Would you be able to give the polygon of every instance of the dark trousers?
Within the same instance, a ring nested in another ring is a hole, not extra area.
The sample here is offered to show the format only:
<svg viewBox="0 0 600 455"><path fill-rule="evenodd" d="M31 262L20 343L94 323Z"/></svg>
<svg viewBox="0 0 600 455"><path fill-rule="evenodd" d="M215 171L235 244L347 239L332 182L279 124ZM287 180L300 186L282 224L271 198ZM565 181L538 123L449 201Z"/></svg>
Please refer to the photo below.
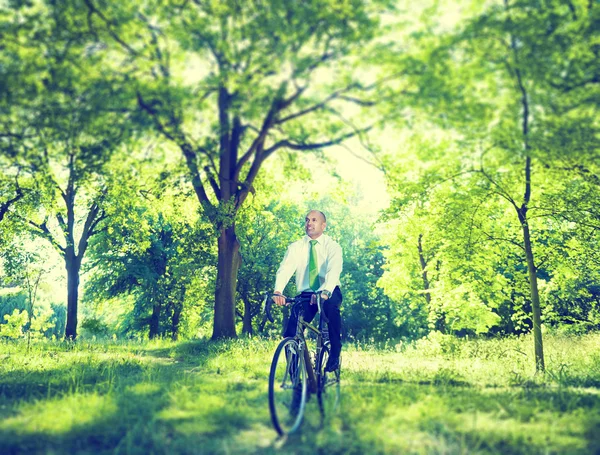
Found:
<svg viewBox="0 0 600 455"><path fill-rule="evenodd" d="M331 345L330 357L335 358L339 356L342 347L341 338L341 315L340 308L343 298L340 288L336 286L330 298L322 301L323 310L328 319L329 336ZM296 306L289 319L285 330L283 336L286 337L295 335L300 307ZM310 297L303 302L303 313L305 321L310 322L313 320L318 310L318 304L310 305Z"/></svg>

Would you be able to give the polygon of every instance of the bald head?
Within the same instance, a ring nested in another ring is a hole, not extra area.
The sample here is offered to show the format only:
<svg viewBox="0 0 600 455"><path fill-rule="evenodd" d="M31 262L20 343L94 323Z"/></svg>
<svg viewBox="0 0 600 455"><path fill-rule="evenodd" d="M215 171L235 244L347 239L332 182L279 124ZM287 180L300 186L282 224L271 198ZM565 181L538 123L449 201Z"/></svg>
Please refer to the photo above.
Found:
<svg viewBox="0 0 600 455"><path fill-rule="evenodd" d="M326 217L324 213L320 211L316 210L312 210L306 215L305 222L305 229L306 233L311 239L315 239L321 236L325 230L326 224Z"/></svg>
<svg viewBox="0 0 600 455"><path fill-rule="evenodd" d="M306 217L316 215L320 216L323 222L326 222L326 215L322 212L318 210L311 210Z"/></svg>

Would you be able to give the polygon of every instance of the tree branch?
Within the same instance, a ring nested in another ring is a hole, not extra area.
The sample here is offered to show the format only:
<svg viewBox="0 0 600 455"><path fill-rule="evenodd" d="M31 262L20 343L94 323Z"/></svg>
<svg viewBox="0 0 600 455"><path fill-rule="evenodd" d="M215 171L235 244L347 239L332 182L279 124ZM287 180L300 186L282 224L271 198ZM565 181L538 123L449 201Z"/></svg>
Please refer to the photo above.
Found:
<svg viewBox="0 0 600 455"><path fill-rule="evenodd" d="M278 125L282 124L310 113L323 108L328 103L334 99L339 98L341 94L346 92L357 86L356 84L351 84L348 86L343 88L336 91L330 95L320 102L314 105L304 109L280 119L275 122Z"/></svg>
<svg viewBox="0 0 600 455"><path fill-rule="evenodd" d="M89 209L88 214L85 221L83 230L78 246L77 254L76 255L79 261L81 261L84 255L87 248L89 239L93 234L94 228L105 216L104 212L99 214L100 208L96 202L94 202Z"/></svg>
<svg viewBox="0 0 600 455"><path fill-rule="evenodd" d="M91 20L91 18L94 14L98 16L106 26L106 29L110 36L119 44L130 54L137 57L139 56L139 53L136 51L123 40L119 36L117 33L112 30L111 25L111 21L104 16L100 10L99 10L93 5L92 0L84 0L84 2L88 8L89 12L88 17L88 25L95 34L95 30Z"/></svg>
<svg viewBox="0 0 600 455"><path fill-rule="evenodd" d="M47 220L40 224L38 224L28 219L28 224L36 228L33 232L40 237L45 239L50 242L53 247L64 257L65 252L65 248L60 245L56 240L50 231L47 226Z"/></svg>
<svg viewBox="0 0 600 455"><path fill-rule="evenodd" d="M306 151L315 150L335 145L338 145L345 140L360 134L366 133L374 127L370 126L358 131L354 131L343 135L329 141L317 143L293 143L286 139L279 141L264 151L264 157L266 158L279 149L284 147L293 150Z"/></svg>
<svg viewBox="0 0 600 455"><path fill-rule="evenodd" d="M510 243L516 246L522 250L524 251L525 249L523 245L518 242L514 240L509 238L497 237L493 236L482 230L481 232L485 235L488 240L496 241L500 241Z"/></svg>
<svg viewBox="0 0 600 455"><path fill-rule="evenodd" d="M496 193L502 197L507 200L518 212L519 208L514 200L507 191L486 172L484 166L483 161L485 154L489 151L494 148L494 144L487 149L488 150L483 151L480 157L480 168L477 172L481 173L489 182L497 188Z"/></svg>
<svg viewBox="0 0 600 455"><path fill-rule="evenodd" d="M221 194L219 186L215 179L213 174L211 171L209 166L204 166L204 170L207 175L210 184L218 200L219 199L221 198Z"/></svg>
<svg viewBox="0 0 600 455"><path fill-rule="evenodd" d="M15 178L16 184L15 193L16 191L15 197L12 198L3 203L0 204L0 223L8 211L11 205L21 199L24 195L23 191L18 183L18 174Z"/></svg>
<svg viewBox="0 0 600 455"><path fill-rule="evenodd" d="M63 231L66 232L68 228L67 227L67 223L65 222L63 217L61 213L57 213L56 216L60 226Z"/></svg>
<svg viewBox="0 0 600 455"><path fill-rule="evenodd" d="M277 93L274 97L268 112L262 123L260 131L248 149L236 164L235 170L233 174L234 181L238 181L240 172L245 163L255 154L255 158L249 174L253 174L257 173L260 166L264 160L260 155L259 150L261 153L269 131L275 123L275 119L279 111L285 106L292 102L295 98L301 94L304 88L300 88L287 100L282 103L281 99L287 87L287 82L282 82L278 88Z"/></svg>
<svg viewBox="0 0 600 455"><path fill-rule="evenodd" d="M148 113L153 119L159 130L165 137L178 145L182 151L189 171L189 175L192 179L192 184L198 199L202 205L212 206L201 180L197 160L197 155L192 146L185 138L181 132L177 130L177 136L167 130L158 117L158 113L150 104L146 103L139 91L137 93L138 103L142 109ZM200 150L204 153L208 155L208 151Z"/></svg>

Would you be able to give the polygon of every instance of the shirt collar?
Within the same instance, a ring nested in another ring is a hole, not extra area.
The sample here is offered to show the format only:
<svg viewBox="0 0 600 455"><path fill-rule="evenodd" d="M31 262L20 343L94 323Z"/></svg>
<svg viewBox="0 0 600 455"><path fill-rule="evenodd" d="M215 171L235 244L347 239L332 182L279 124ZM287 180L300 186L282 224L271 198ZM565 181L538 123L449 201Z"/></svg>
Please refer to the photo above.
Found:
<svg viewBox="0 0 600 455"><path fill-rule="evenodd" d="M316 240L318 244L323 244L326 238L326 234L322 234L316 239L313 240ZM304 238L305 243L307 243L311 241L312 239L307 235L305 235Z"/></svg>

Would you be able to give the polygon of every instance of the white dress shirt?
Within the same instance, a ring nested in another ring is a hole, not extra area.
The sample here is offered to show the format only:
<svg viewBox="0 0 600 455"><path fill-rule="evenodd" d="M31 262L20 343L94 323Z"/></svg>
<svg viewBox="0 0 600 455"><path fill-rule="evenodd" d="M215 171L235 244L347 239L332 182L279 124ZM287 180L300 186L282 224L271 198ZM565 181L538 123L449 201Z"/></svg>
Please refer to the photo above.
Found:
<svg viewBox="0 0 600 455"><path fill-rule="evenodd" d="M290 244L276 274L275 291L282 293L289 280L294 272L296 277L296 287L298 292L311 290L309 282L309 272L308 270L311 246L310 242L311 238L306 234L303 238ZM320 286L318 291L326 290L332 293L336 286L340 286L340 275L342 271L343 260L342 255L342 250L339 244L324 233L316 239L317 262Z"/></svg>

